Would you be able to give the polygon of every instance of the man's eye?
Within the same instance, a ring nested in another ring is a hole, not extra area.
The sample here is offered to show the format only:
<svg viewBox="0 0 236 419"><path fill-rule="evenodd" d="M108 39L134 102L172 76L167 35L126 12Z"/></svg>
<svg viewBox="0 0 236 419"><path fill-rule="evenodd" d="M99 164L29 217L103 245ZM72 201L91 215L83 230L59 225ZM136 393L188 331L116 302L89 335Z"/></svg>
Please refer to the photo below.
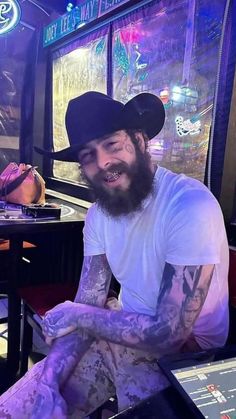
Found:
<svg viewBox="0 0 236 419"><path fill-rule="evenodd" d="M111 141L106 144L106 149L110 150L114 151L112 150L116 151L119 147L119 143L116 141Z"/></svg>
<svg viewBox="0 0 236 419"><path fill-rule="evenodd" d="M93 154L92 152L89 152L85 153L79 156L79 161L81 164L85 164L90 162L90 160L91 162L93 158Z"/></svg>

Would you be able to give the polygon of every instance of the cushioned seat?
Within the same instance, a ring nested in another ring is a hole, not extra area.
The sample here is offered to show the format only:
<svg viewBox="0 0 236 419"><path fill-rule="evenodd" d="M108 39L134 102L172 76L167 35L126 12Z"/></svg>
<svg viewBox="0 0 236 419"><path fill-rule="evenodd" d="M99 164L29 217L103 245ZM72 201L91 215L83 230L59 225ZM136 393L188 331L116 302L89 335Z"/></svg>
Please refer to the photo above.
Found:
<svg viewBox="0 0 236 419"><path fill-rule="evenodd" d="M22 316L21 339L21 355L20 376L24 375L28 369L28 359L32 349L33 333L33 329L37 332L40 337L44 339L41 329L40 323L42 318L46 312L58 304L63 302L66 300L74 300L78 286L76 283L65 282L67 283L60 283L46 284L21 288L18 291L22 301Z"/></svg>
<svg viewBox="0 0 236 419"><path fill-rule="evenodd" d="M22 299L34 312L40 316L44 316L45 312L49 310L58 304L67 300L73 301L79 284L72 283L66 282L68 283L60 283L46 284L21 288L18 291Z"/></svg>
<svg viewBox="0 0 236 419"><path fill-rule="evenodd" d="M10 242L9 240L1 239L0 240L0 251L8 251L10 248ZM33 244L29 242L25 241L23 241L23 249L35 248L36 246Z"/></svg>

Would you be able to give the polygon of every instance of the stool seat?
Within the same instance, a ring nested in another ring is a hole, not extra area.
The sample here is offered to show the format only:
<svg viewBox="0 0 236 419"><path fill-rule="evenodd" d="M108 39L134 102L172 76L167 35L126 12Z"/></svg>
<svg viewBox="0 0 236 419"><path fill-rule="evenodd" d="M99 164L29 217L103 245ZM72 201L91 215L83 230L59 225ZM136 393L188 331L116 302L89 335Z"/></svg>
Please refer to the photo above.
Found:
<svg viewBox="0 0 236 419"><path fill-rule="evenodd" d="M24 287L19 289L18 292L21 298L34 313L42 317L46 312L51 309L58 304L64 302L65 300L69 300L73 301L75 297L78 286L79 285L75 283L58 283L46 284L34 286L30 286Z"/></svg>
<svg viewBox="0 0 236 419"><path fill-rule="evenodd" d="M9 251L10 247L10 241L8 240L2 240L1 238L0 245L0 251ZM29 242L25 241L23 241L23 247L24 249L29 248L34 248L37 246Z"/></svg>

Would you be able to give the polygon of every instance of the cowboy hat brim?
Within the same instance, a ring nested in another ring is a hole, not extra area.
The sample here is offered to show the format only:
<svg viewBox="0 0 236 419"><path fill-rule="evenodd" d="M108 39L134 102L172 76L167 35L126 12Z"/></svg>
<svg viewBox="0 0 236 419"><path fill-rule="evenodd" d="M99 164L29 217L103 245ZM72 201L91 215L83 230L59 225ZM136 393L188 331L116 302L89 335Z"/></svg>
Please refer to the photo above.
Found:
<svg viewBox="0 0 236 419"><path fill-rule="evenodd" d="M124 105L108 96L97 92L89 92L70 101L67 109L66 120L67 131L71 146L56 152L49 151L34 147L37 152L47 157L55 160L73 162L78 162L78 150L88 142L119 130L136 129L144 130L150 140L154 137L161 131L164 124L165 118L165 112L163 103L158 97L150 93L142 93L134 97ZM93 115L90 108L94 105ZM86 102L81 107L83 98ZM76 119L81 118L80 125ZM84 119L82 113L87 113Z"/></svg>
<svg viewBox="0 0 236 419"><path fill-rule="evenodd" d="M34 148L35 151L40 154L43 155L48 158L59 161L73 162L77 162L78 164L78 150L82 147L78 145L76 148L76 146L68 147L59 151L55 152L48 151L40 148L36 146Z"/></svg>

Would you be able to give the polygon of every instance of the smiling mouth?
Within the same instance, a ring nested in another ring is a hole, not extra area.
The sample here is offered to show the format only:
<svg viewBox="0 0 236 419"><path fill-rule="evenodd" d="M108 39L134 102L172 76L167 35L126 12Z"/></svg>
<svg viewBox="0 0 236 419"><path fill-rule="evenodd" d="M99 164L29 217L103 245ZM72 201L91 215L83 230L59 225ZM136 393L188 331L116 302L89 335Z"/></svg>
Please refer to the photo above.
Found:
<svg viewBox="0 0 236 419"><path fill-rule="evenodd" d="M118 180L122 173L117 171L116 172L108 173L104 179L105 182L109 183L116 182L114 181Z"/></svg>

